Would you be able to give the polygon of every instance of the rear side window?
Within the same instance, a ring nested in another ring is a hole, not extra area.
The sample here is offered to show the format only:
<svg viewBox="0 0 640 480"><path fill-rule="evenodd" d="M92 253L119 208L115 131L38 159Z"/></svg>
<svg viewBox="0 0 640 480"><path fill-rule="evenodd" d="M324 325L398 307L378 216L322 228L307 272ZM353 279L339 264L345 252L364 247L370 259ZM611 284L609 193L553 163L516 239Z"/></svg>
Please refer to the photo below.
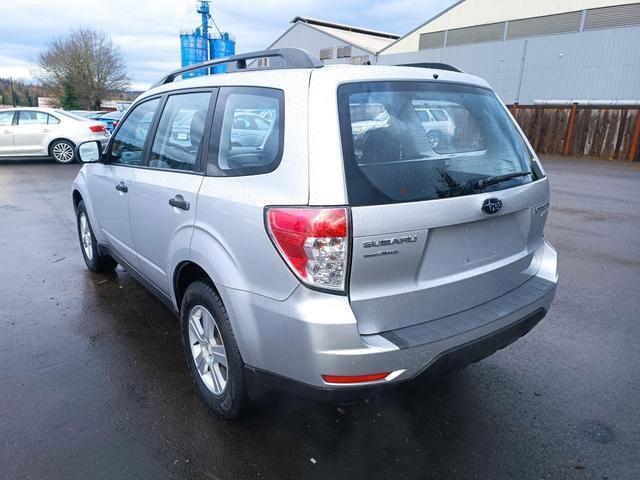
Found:
<svg viewBox="0 0 640 480"><path fill-rule="evenodd" d="M58 119L48 114L43 112L33 111L20 111L18 119L18 125L34 125L51 124L55 124L60 123Z"/></svg>
<svg viewBox="0 0 640 480"><path fill-rule="evenodd" d="M145 143L156 111L160 102L159 98L146 101L134 107L115 134L112 143L110 157L110 163L137 166L143 164L143 152Z"/></svg>
<svg viewBox="0 0 640 480"><path fill-rule="evenodd" d="M158 125L149 160L149 167L156 168L187 171L193 171L198 170L198 160L204 134L204 129L211 96L211 92L197 92L169 96Z"/></svg>
<svg viewBox="0 0 640 480"><path fill-rule="evenodd" d="M220 89L213 124L213 132L219 133L212 135L210 152L215 156L209 164L209 174L219 176L241 176L267 173L276 169L282 157L284 129L284 95L281 90L266 88L244 87L226 87Z"/></svg>
<svg viewBox="0 0 640 480"><path fill-rule="evenodd" d="M349 200L352 205L370 205L418 201L480 193L475 186L478 180L514 173L524 175L484 187L483 191L494 191L529 183L539 177L532 170L532 157L523 140L497 98L490 90L478 87L432 82L401 82L397 81L350 84L339 87L339 108L345 170Z"/></svg>

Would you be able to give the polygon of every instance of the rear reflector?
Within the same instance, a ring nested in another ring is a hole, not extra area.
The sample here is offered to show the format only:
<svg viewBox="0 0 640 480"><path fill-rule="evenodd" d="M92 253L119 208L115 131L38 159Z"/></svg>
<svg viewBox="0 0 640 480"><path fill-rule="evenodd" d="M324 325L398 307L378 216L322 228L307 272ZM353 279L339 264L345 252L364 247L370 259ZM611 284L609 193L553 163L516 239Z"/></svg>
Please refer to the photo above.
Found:
<svg viewBox="0 0 640 480"><path fill-rule="evenodd" d="M287 208L269 207L266 216L266 228L282 257L300 280L308 285L333 290L344 291L345 287L348 256L348 213L345 207L330 208L318 207L291 207Z"/></svg>
<svg viewBox="0 0 640 480"><path fill-rule="evenodd" d="M105 131L105 127L102 125L93 125L88 128L93 132L96 133L104 132Z"/></svg>
<svg viewBox="0 0 640 480"><path fill-rule="evenodd" d="M375 381L384 380L392 372L383 372L381 373L377 373L365 375L349 376L323 375L322 376L325 382L330 383L338 384L357 383L363 383Z"/></svg>

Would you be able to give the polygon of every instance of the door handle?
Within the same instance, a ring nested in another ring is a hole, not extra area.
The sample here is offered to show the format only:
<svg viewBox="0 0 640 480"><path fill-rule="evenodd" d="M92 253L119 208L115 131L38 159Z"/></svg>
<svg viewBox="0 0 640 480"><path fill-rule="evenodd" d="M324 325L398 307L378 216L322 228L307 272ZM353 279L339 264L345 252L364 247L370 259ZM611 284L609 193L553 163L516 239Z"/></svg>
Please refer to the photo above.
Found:
<svg viewBox="0 0 640 480"><path fill-rule="evenodd" d="M10 134L12 133L11 130L4 130L4 132L2 133L6 134Z"/></svg>
<svg viewBox="0 0 640 480"><path fill-rule="evenodd" d="M45 128L44 130L43 128L43 133L47 133L51 130Z"/></svg>
<svg viewBox="0 0 640 480"><path fill-rule="evenodd" d="M129 192L128 191L128 188L126 184L123 182L121 182L115 186L115 189L120 192L125 193Z"/></svg>
<svg viewBox="0 0 640 480"><path fill-rule="evenodd" d="M183 196L179 194L173 198L169 200L169 204L173 207L178 208L184 210L189 210L190 208L190 203L184 200Z"/></svg>

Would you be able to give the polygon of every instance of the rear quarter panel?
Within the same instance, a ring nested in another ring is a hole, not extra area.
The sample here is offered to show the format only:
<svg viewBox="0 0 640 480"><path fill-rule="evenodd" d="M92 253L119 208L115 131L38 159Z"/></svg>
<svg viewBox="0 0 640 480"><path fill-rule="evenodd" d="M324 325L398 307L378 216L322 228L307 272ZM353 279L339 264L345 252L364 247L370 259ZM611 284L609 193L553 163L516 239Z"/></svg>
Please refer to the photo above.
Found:
<svg viewBox="0 0 640 480"><path fill-rule="evenodd" d="M225 79L231 85L276 88L284 91L284 144L282 160L275 171L266 174L232 177L205 177L199 193L196 217L190 251L190 258L208 272L214 282L225 287L246 291L278 300L283 300L289 297L299 283L280 257L266 232L264 221L264 207L272 205L307 205L309 196L308 145L307 117L309 70L299 70L280 73L272 72L259 81L252 73L241 73L242 83L233 83L234 74ZM209 151L210 159L218 153Z"/></svg>

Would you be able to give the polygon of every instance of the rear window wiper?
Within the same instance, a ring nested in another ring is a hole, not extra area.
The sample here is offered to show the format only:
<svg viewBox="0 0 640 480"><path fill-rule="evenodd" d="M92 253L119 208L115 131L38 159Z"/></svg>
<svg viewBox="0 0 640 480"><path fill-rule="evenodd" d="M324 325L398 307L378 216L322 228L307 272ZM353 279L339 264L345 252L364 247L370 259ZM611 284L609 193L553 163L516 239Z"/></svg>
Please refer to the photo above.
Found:
<svg viewBox="0 0 640 480"><path fill-rule="evenodd" d="M487 177L475 180L471 180L466 183L472 189L483 189L488 186L500 183L515 178L527 176L532 175L532 172L528 171L523 171L519 172L515 172L506 174Z"/></svg>

